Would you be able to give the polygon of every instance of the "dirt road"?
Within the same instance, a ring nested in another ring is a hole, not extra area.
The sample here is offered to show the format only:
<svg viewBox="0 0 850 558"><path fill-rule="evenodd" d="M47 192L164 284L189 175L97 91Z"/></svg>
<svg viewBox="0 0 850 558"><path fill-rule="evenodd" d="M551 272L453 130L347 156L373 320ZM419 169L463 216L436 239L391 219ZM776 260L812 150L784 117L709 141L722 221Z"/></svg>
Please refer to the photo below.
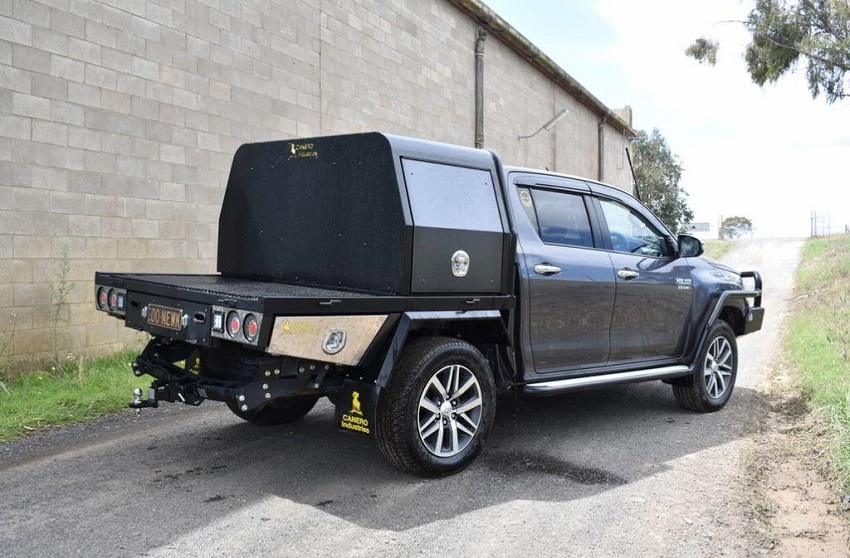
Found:
<svg viewBox="0 0 850 558"><path fill-rule="evenodd" d="M206 404L199 409L173 406L145 412L139 418L126 414L0 446L0 554L21 557L70 556L442 556L747 556L758 552L746 535L747 523L737 487L742 479L740 451L747 445L757 413L762 412L760 386L769 371L802 242L794 240L754 240L743 242L727 259L737 267L760 269L765 280L767 314L764 331L740 340L741 359L737 392L725 410L707 416L686 412L676 405L669 386L656 382L543 399L501 398L495 428L485 452L469 470L447 479L426 481L400 474L385 465L373 444L333 429L331 406L321 405L296 426L260 430L241 422L220 404Z"/></svg>

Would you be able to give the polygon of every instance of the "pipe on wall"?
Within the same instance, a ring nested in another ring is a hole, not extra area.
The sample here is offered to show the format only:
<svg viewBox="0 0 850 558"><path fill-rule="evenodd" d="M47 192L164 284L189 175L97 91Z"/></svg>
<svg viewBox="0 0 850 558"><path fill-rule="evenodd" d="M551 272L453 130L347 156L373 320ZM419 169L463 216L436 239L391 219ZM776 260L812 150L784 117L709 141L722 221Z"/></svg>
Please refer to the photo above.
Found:
<svg viewBox="0 0 850 558"><path fill-rule="evenodd" d="M475 147L481 149L484 144L484 84L483 80L484 64L484 43L487 37L487 31L483 29L478 29L475 45Z"/></svg>

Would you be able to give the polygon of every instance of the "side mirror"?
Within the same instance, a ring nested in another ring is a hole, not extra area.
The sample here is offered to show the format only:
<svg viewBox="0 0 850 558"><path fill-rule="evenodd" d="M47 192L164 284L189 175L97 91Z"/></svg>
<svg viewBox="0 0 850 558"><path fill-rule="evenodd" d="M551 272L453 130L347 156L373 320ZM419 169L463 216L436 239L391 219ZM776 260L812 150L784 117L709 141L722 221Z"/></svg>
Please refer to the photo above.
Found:
<svg viewBox="0 0 850 558"><path fill-rule="evenodd" d="M678 235L678 251L680 257L696 257L702 255L704 252L704 246L702 241L695 237L688 235Z"/></svg>

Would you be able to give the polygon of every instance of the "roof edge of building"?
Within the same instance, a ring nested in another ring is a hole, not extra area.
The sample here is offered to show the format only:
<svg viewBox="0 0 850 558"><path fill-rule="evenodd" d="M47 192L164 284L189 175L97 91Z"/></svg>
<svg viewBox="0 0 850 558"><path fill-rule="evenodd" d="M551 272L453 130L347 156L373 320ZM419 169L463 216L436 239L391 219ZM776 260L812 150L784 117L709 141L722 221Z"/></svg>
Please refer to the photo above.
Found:
<svg viewBox="0 0 850 558"><path fill-rule="evenodd" d="M625 121L558 65L548 56L494 11L479 0L447 0L491 33L550 78L611 125L629 136L636 136L637 132Z"/></svg>

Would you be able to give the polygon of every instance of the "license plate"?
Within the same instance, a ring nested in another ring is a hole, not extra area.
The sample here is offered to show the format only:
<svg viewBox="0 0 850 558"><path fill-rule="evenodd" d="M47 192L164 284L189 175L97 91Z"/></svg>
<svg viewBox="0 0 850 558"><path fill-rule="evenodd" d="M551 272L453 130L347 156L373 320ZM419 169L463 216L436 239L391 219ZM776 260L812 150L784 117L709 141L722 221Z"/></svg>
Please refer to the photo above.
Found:
<svg viewBox="0 0 850 558"><path fill-rule="evenodd" d="M150 304L147 309L147 324L177 331L182 329L182 310Z"/></svg>

